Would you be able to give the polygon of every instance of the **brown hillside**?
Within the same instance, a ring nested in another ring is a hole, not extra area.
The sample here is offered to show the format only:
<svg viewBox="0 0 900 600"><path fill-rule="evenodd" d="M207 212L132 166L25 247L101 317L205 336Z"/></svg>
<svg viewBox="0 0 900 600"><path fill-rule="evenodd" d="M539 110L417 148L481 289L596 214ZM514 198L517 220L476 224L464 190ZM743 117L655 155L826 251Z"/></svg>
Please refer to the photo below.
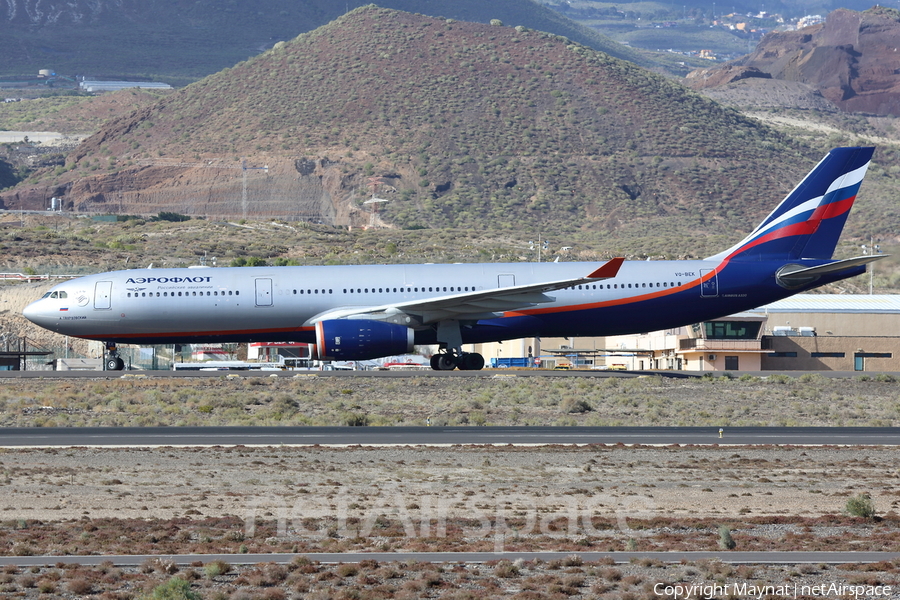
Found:
<svg viewBox="0 0 900 600"><path fill-rule="evenodd" d="M154 103L171 92L167 90L153 90L137 88L130 88L94 96L55 96L31 99L25 102L3 103L0 107L0 129L23 131L51 131L66 134L82 134L96 132L104 123L112 118L130 114L137 108Z"/></svg>
<svg viewBox="0 0 900 600"><path fill-rule="evenodd" d="M553 35L517 28L450 21L368 6L246 62L202 80L124 118L112 121L70 155L64 174L49 175L0 196L6 208L42 208L52 194L82 211L153 214L164 210L196 215L273 216L347 224L366 224L373 218L362 203L370 194L367 177L380 176L378 195L389 200L378 217L395 226L541 228L547 226L634 235L665 218L665 236L695 230L732 233L736 219L762 217L817 158L772 130L723 108L662 77Z"/></svg>
<svg viewBox="0 0 900 600"><path fill-rule="evenodd" d="M752 54L717 69L706 69L689 75L689 84L698 89L730 83L725 75L736 69L756 69L774 78L805 83L813 86L829 101L850 112L900 116L900 54L897 49L900 32L900 12L894 9L876 7L863 12L839 9L829 14L825 23L790 32L777 32L766 35Z"/></svg>

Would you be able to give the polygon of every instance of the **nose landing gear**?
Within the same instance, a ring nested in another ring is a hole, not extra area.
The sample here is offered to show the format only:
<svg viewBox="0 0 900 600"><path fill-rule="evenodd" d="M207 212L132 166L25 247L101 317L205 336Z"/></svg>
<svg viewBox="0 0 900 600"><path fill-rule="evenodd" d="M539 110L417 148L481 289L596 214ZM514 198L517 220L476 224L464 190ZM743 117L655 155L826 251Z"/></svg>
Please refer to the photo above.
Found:
<svg viewBox="0 0 900 600"><path fill-rule="evenodd" d="M119 355L116 344L108 342L106 344L107 356L104 362L104 370L111 371L119 371L124 369L125 365L124 361Z"/></svg>

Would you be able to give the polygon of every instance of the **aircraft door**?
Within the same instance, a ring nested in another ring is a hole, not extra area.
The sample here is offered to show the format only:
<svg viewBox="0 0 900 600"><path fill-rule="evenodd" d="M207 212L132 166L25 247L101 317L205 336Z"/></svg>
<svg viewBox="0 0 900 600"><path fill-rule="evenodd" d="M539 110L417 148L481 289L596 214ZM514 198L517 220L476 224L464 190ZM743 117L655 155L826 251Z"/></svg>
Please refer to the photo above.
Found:
<svg viewBox="0 0 900 600"><path fill-rule="evenodd" d="M700 289L701 297L718 297L718 290L717 273L713 270L704 270L702 269L698 272L700 273L701 283ZM711 272L711 276L704 280Z"/></svg>
<svg viewBox="0 0 900 600"><path fill-rule="evenodd" d="M498 274L498 288L512 287L515 286L515 274Z"/></svg>
<svg viewBox="0 0 900 600"><path fill-rule="evenodd" d="M94 305L94 309L103 310L107 310L111 308L111 301L112 281L100 281L95 284Z"/></svg>
<svg viewBox="0 0 900 600"><path fill-rule="evenodd" d="M255 280L256 296L256 306L272 306L273 301L272 298L272 279L268 278L259 278Z"/></svg>

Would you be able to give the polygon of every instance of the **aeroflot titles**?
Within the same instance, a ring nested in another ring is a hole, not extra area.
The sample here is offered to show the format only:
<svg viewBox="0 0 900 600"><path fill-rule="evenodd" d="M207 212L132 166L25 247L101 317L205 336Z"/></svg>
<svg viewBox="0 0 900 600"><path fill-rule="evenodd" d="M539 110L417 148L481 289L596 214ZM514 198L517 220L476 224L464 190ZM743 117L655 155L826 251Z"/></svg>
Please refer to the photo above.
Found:
<svg viewBox="0 0 900 600"><path fill-rule="evenodd" d="M211 282L211 277L199 277L152 277L146 278L142 277L136 278L130 278L126 280L126 283L137 284L154 283L207 283Z"/></svg>

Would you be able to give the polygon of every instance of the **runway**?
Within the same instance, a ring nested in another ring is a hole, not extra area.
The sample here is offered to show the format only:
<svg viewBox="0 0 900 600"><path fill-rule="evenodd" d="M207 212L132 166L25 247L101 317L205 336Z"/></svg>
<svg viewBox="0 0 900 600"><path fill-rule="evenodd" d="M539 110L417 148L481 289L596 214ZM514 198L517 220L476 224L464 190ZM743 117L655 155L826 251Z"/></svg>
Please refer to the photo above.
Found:
<svg viewBox="0 0 900 600"><path fill-rule="evenodd" d="M0 447L56 447L87 446L110 447L184 446L373 445L562 445L572 444L679 445L799 445L900 446L900 427L728 427L720 429L713 427L563 427L541 426L491 427L255 427L236 427L116 427L56 428L0 428Z"/></svg>

